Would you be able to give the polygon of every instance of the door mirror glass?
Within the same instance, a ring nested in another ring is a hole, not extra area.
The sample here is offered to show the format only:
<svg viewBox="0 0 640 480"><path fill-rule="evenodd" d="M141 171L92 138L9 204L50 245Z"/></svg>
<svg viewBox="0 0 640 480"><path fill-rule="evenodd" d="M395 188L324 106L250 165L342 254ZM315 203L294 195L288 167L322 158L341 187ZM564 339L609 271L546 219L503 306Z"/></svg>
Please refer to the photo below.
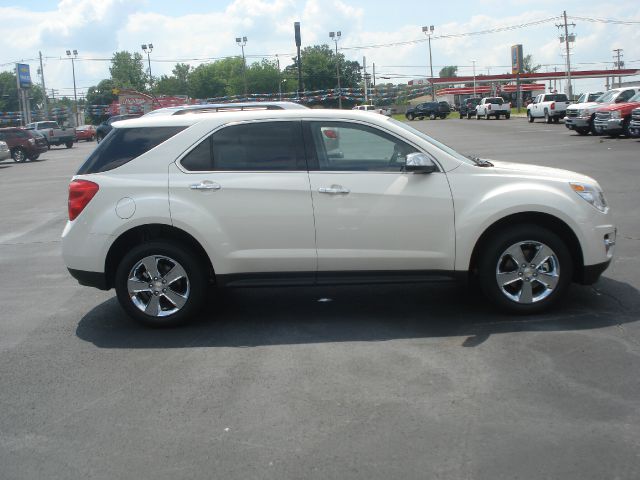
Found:
<svg viewBox="0 0 640 480"><path fill-rule="evenodd" d="M438 170L437 166L429 156L423 153L409 153L406 158L405 171L415 173L427 174L432 173Z"/></svg>

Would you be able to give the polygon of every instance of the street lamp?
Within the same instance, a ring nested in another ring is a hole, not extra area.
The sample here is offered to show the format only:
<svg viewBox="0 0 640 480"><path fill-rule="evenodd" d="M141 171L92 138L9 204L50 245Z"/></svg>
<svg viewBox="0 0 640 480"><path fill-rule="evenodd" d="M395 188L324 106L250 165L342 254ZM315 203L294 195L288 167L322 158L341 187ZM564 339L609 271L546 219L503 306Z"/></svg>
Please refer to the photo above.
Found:
<svg viewBox="0 0 640 480"><path fill-rule="evenodd" d="M431 43L431 36L434 31L434 25L424 26L422 28L423 34L424 32L428 39L429 51L429 57L431 86L432 100L435 101L435 94L433 82L433 73Z"/></svg>
<svg viewBox="0 0 640 480"><path fill-rule="evenodd" d="M476 61L474 60L469 60L472 62L473 66L473 86L474 98L476 95L476 72L475 67Z"/></svg>
<svg viewBox="0 0 640 480"><path fill-rule="evenodd" d="M342 109L342 103L341 96L342 96L340 80L339 61L337 44L341 37L341 30L336 32L329 32L329 37L333 40L335 44L336 66L336 70L338 89L338 103L339 109Z"/></svg>
<svg viewBox="0 0 640 480"><path fill-rule="evenodd" d="M150 54L153 50L153 44L149 42L148 46L147 44L142 44L141 47L143 51L147 54L148 60L149 82L149 87L151 91L152 85L152 76L150 60Z"/></svg>
<svg viewBox="0 0 640 480"><path fill-rule="evenodd" d="M247 38L248 37L245 36L241 37L236 37L236 43L240 46L242 50L243 68L243 72L244 94L246 98L248 95L246 75L246 62L244 50L244 46L246 46L247 42Z"/></svg>
<svg viewBox="0 0 640 480"><path fill-rule="evenodd" d="M75 116L75 126L79 126L78 115L78 106L76 86L74 60L77 59L78 51L74 49L74 51L66 50L66 55L71 59L72 63L73 85L74 90Z"/></svg>

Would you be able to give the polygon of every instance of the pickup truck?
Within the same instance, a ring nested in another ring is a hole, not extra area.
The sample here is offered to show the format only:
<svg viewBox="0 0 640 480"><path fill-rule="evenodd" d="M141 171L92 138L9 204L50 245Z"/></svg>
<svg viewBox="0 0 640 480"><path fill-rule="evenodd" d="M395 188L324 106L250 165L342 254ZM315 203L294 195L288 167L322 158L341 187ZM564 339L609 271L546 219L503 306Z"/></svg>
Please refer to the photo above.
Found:
<svg viewBox="0 0 640 480"><path fill-rule="evenodd" d="M477 106L482 100L480 97L470 97L460 103L459 114L462 120L465 116L468 120L475 114L475 110Z"/></svg>
<svg viewBox="0 0 640 480"><path fill-rule="evenodd" d="M356 110L372 112L380 114L387 116L391 116L391 110L387 109L376 107L373 105L360 105L353 107L353 110Z"/></svg>
<svg viewBox="0 0 640 480"><path fill-rule="evenodd" d="M559 122L559 120L565 116L566 110L570 103L566 94L549 93L547 94L541 94L536 97L532 103L527 106L527 118L530 123L534 122L534 118L544 118L546 123Z"/></svg>
<svg viewBox="0 0 640 480"><path fill-rule="evenodd" d="M475 111L476 119L480 119L481 116L488 120L492 116L499 120L501 115L508 119L510 118L511 109L509 101L505 103L501 97L487 97L482 99L477 106Z"/></svg>
<svg viewBox="0 0 640 480"><path fill-rule="evenodd" d="M636 108L632 111L631 116L630 129L630 133L632 137L640 137L640 108Z"/></svg>
<svg viewBox="0 0 640 480"><path fill-rule="evenodd" d="M71 128L60 127L56 121L40 121L27 124L25 128L29 130L33 130L37 131L43 135L47 141L48 149L52 145L56 146L65 144L66 148L72 148L74 143L76 140L76 136L75 129Z"/></svg>
<svg viewBox="0 0 640 480"><path fill-rule="evenodd" d="M627 137L631 137L631 119L632 111L640 106L640 92L624 103L616 103L597 108L594 121L595 130L599 134L604 134L612 136L617 136L621 133Z"/></svg>
<svg viewBox="0 0 640 480"><path fill-rule="evenodd" d="M598 133L594 123L596 111L601 107L612 104L628 102L634 95L640 91L640 87L623 87L609 90L598 98L593 102L579 103L570 105L566 110L565 125L568 129L573 130L580 135L586 135L590 132L596 136Z"/></svg>

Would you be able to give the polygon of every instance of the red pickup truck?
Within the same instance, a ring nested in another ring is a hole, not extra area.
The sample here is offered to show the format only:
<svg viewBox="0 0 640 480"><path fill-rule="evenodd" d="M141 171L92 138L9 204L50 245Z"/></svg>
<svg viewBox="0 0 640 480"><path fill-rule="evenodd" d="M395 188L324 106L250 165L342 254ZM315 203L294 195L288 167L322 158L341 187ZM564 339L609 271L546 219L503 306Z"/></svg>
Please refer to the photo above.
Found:
<svg viewBox="0 0 640 480"><path fill-rule="evenodd" d="M631 121L632 111L640 106L640 93L637 93L626 102L624 103L611 104L601 107L596 110L594 121L594 128L596 133L614 136L622 134L628 137L631 137L630 125Z"/></svg>

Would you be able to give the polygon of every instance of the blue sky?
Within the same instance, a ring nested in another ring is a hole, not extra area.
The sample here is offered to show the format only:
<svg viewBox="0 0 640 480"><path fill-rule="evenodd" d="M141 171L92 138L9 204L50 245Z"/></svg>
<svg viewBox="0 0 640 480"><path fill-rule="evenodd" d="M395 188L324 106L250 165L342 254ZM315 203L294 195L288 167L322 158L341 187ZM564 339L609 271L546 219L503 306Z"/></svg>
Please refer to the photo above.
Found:
<svg viewBox="0 0 640 480"><path fill-rule="evenodd" d="M196 65L210 58L238 55L240 51L234 40L236 36L248 36L245 50L251 61L261 55L279 54L283 66L288 63L295 48L293 41L293 21L301 21L303 45L329 43L328 31L341 29L342 37L339 46L348 58L376 64L377 73L402 81L426 75L428 70L428 49L420 27L433 24L435 28L432 44L434 74L444 65L459 65L459 75L472 74L471 60L475 60L478 73L505 73L509 67L509 46L523 43L525 54L531 54L544 70L562 69L563 59L554 22L491 34L439 39L440 36L518 25L561 15L564 9L571 16L614 19L640 22L640 1L544 0L407 1L319 0L230 0L222 1L76 0L45 1L41 0L0 0L0 16L3 20L3 34L0 39L0 69L8 71L16 60L26 60L36 74L38 50L44 54L47 86L68 95L72 87L69 62L64 53L66 49L78 49L80 58L76 63L77 83L81 91L108 76L109 59L116 50L140 51L141 43L153 42L152 69L154 75L168 73L177 59ZM577 39L572 52L572 63L579 69L612 68L613 48L621 48L628 68L640 68L640 24L623 25L575 20ZM576 91L602 89L604 80L583 80L576 83ZM357 47L416 40L408 45L361 49Z"/></svg>

